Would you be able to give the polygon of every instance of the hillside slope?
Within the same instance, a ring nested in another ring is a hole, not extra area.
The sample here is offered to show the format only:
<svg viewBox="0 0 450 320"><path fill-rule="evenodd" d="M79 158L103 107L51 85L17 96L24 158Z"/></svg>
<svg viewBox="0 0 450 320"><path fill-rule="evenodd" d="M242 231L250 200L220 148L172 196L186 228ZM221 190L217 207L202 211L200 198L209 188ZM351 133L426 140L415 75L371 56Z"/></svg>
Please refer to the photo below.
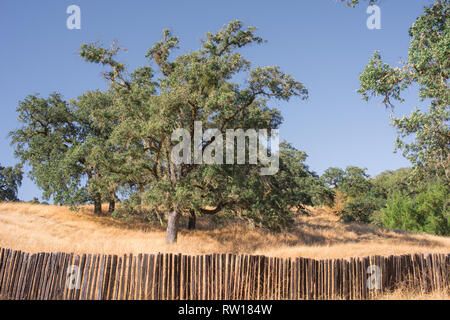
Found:
<svg viewBox="0 0 450 320"><path fill-rule="evenodd" d="M213 228L208 220L199 219L198 230L192 232L182 228L177 245L171 246L165 244L164 230L141 222L123 222L111 218L94 216L89 206L77 214L65 207L19 203L0 203L0 246L29 252L54 251L85 253L105 253L110 254L167 252L189 254L222 253L242 253L284 257L339 258L373 255L392 255L411 253L450 253L450 238L386 230L366 225L340 223L336 216L323 209L310 208L310 216L301 216L296 218L295 227L288 233L272 233L265 230L252 229L240 224L231 224L221 228Z"/></svg>

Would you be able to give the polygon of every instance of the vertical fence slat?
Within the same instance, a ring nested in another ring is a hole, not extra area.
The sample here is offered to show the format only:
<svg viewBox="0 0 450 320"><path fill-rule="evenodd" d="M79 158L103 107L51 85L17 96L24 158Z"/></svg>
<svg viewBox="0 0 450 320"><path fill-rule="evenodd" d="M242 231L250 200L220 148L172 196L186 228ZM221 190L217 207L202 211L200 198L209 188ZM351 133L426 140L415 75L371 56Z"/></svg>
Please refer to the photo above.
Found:
<svg viewBox="0 0 450 320"><path fill-rule="evenodd" d="M147 279L148 273L147 275L148 263L148 254L144 254L143 256L142 263L142 268L141 285L140 300L144 300L148 299L146 297L147 286L146 288L147 281Z"/></svg>
<svg viewBox="0 0 450 320"><path fill-rule="evenodd" d="M98 277L96 283L95 291L93 292L96 292L95 299L98 300L102 300L104 278L105 276L105 267L107 258L105 255L101 255L100 258L99 262Z"/></svg>
<svg viewBox="0 0 450 320"><path fill-rule="evenodd" d="M71 254L67 254L65 257L64 268L64 277L62 291L62 300L67 300L69 297L69 293L70 293L68 285L68 276L69 278L68 271L69 269L72 264L72 262L74 258L74 254L72 252Z"/></svg>
<svg viewBox="0 0 450 320"><path fill-rule="evenodd" d="M156 286L154 278L155 280L155 255L151 255L149 256L149 260L148 275L149 273L148 280L148 299L154 300L155 298L155 294Z"/></svg>
<svg viewBox="0 0 450 320"><path fill-rule="evenodd" d="M19 263L16 280L14 284L14 287L12 293L12 298L16 300L20 299L21 288L23 284L24 280L24 275L28 260L28 253L22 253L22 255L21 259Z"/></svg>
<svg viewBox="0 0 450 320"><path fill-rule="evenodd" d="M80 298L82 300L86 300L87 298L87 294L89 283L90 276L91 272L91 260L92 258L90 254L88 254L86 258L85 269L85 270L83 273L83 278L81 291Z"/></svg>
<svg viewBox="0 0 450 320"><path fill-rule="evenodd" d="M128 255L124 254L123 259L122 271L120 288L120 292L119 299L121 300L125 300L126 298L126 284L127 266L127 256Z"/></svg>
<svg viewBox="0 0 450 320"><path fill-rule="evenodd" d="M32 254L30 258L30 262L29 267L27 270L26 278L25 279L25 283L24 287L22 291L21 299L28 300L30 299L30 294L32 283L33 277L35 272L37 256L36 254Z"/></svg>
<svg viewBox="0 0 450 320"><path fill-rule="evenodd" d="M113 300L118 300L119 298L119 293L121 277L122 265L122 257L118 257L117 268L115 281L114 285L114 289Z"/></svg>
<svg viewBox="0 0 450 320"><path fill-rule="evenodd" d="M13 286L15 280L18 263L18 262L21 258L20 259L21 253L21 251L14 251L12 258L10 262L7 281L5 291L5 296L9 299L10 299L12 294Z"/></svg>

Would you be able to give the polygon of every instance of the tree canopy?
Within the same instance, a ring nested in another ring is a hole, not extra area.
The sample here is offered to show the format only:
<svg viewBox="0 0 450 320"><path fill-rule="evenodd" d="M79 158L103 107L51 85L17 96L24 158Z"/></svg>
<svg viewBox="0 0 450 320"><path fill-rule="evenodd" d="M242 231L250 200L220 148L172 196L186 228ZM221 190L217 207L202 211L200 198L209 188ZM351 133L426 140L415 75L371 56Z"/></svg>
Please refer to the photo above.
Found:
<svg viewBox="0 0 450 320"><path fill-rule="evenodd" d="M109 71L102 73L109 85L106 91L90 91L66 103L58 92L45 99L33 94L21 102L17 110L23 126L11 133L18 157L31 165L31 175L47 198L53 197L56 202L75 205L89 201L94 202L97 213L101 212L101 201L110 200L110 211L114 210L115 199L119 198L134 211L144 208L159 215L168 211L167 243L176 242L179 218L183 214L216 214L222 211L229 211L257 225L278 229L287 226L291 220L291 208L302 203L311 203L311 196L301 190L305 185L304 179L318 179L303 163L307 155L284 143L281 149L280 170L285 173L274 175L260 175L266 164L261 162L254 163L249 156L242 161L206 163L200 160L192 163L177 163L170 155L179 141L172 134L178 129L185 129L198 145L191 146L194 160L198 160L197 148L220 160L227 143L213 131L225 132L229 129L242 129L245 134L265 129L269 135L280 126L282 119L279 111L269 103L273 100L288 100L293 97L308 98L308 91L302 84L276 66L255 67L239 53L239 48L264 42L256 33L256 27L245 28L240 21L232 21L216 33L208 32L199 50L184 54L174 55L180 41L168 30L164 30L162 40L154 44L147 52L148 65L128 71L124 63L117 61L117 54L122 48L115 42L108 48L97 42L81 45L80 56L86 61L106 66ZM196 127L199 122L206 131L196 138ZM274 155L275 149L268 147L265 153ZM244 76L247 80L239 82L234 81ZM237 160L237 154L231 154L231 160ZM250 140L244 140L247 147Z"/></svg>
<svg viewBox="0 0 450 320"><path fill-rule="evenodd" d="M418 17L409 30L410 43L408 59L395 68L383 62L379 52L375 52L372 58L360 76L360 88L358 92L362 94L364 101L376 95L383 97L383 103L388 107L394 108L394 101L403 102L402 92L413 85L417 85L419 89L419 100L429 102L428 110L421 110L417 108L408 116L398 117L391 115L392 125L398 130L398 137L396 141L396 150L401 150L404 156L412 162L416 173L436 175L444 179L445 184L450 184L450 133L449 129L450 101L450 89L448 84L450 63L450 0L438 0L433 4L424 8L424 14Z"/></svg>

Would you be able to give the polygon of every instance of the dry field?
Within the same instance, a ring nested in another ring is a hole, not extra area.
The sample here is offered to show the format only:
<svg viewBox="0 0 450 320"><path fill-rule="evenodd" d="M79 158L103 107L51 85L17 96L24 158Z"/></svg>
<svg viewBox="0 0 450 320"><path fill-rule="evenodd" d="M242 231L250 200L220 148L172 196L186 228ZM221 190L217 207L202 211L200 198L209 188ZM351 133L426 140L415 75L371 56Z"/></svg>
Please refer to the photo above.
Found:
<svg viewBox="0 0 450 320"><path fill-rule="evenodd" d="M373 255L394 255L414 253L450 253L450 238L387 230L355 223L347 224L341 223L331 211L324 208L309 208L310 216L297 216L293 230L286 233L274 233L252 228L236 222L220 228L214 228L210 220L202 218L198 220L197 230L189 231L185 229L186 221L182 220L182 229L179 235L178 244L171 246L166 246L164 230L139 221L126 222L106 217L93 216L92 207L87 206L77 214L66 207L20 203L0 203L0 246L33 253L40 252L48 252L101 253L110 254L167 252L189 254L226 253L241 253L283 257L332 258L344 258ZM377 297L377 299L450 299L449 288L437 292L425 293L401 287Z"/></svg>
<svg viewBox="0 0 450 320"><path fill-rule="evenodd" d="M378 297L377 299L382 300L450 300L450 288L445 288L441 290L433 291L429 293L424 293L417 290L413 291L410 289L404 287L400 287L392 292L386 293Z"/></svg>
<svg viewBox="0 0 450 320"><path fill-rule="evenodd" d="M337 217L324 208L310 209L310 216L298 216L292 231L285 233L273 233L257 229L251 229L244 225L236 223L215 229L207 219L198 219L198 230L188 231L185 227L186 222L182 220L182 229L179 235L178 244L171 246L165 245L165 234L162 228L152 227L142 222L125 222L107 217L94 217L91 207L86 207L82 212L76 213L65 207L22 203L0 203L0 246L29 252L56 251L82 253L103 253L110 254L167 252L189 254L226 253L241 253L283 257L340 258L374 255L395 255L411 253L450 253L450 238L387 230L355 223L345 224L339 222Z"/></svg>

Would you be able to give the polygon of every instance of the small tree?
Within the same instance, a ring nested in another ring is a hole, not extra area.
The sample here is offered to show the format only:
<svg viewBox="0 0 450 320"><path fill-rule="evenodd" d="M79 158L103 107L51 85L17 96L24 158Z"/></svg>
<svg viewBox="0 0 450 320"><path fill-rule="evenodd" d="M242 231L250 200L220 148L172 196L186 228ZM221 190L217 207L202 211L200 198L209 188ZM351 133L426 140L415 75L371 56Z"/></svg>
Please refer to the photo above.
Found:
<svg viewBox="0 0 450 320"><path fill-rule="evenodd" d="M21 159L21 163L28 163L31 167L30 176L43 191L43 198L48 199L52 198L56 203L74 206L90 201L94 202L94 213L101 214L102 196L106 195L111 200L115 190L115 184L107 180L109 175L107 170L115 164L111 161L113 149L110 144L106 143L114 123L108 115L111 99L108 93L93 91L83 95L69 103L63 100L60 94L53 93L47 99L41 98L37 95L31 95L19 103L17 110L19 114L18 120L24 125L10 133L12 143L16 145L15 155Z"/></svg>
<svg viewBox="0 0 450 320"><path fill-rule="evenodd" d="M449 193L449 188L440 181L430 181L425 188L414 196L408 195L403 192L396 191L387 199L386 208L381 210L382 216L382 222L385 227L394 228L414 232L423 232L445 236L450 234Z"/></svg>
<svg viewBox="0 0 450 320"><path fill-rule="evenodd" d="M331 167L327 169L326 169L323 174L322 173L321 179L324 183L333 188L337 188L341 183L342 182L345 175L345 171L339 168Z"/></svg>
<svg viewBox="0 0 450 320"><path fill-rule="evenodd" d="M18 201L17 195L18 189L21 185L22 181L22 172L21 167L17 165L14 167L4 167L0 165L0 201Z"/></svg>
<svg viewBox="0 0 450 320"><path fill-rule="evenodd" d="M385 197L373 183L367 173L365 168L361 168L353 166L349 166L344 170L337 168L328 168L321 177L321 180L333 187L338 196L335 200L343 202L339 208L342 220L346 222L357 221L365 223L370 223L372 213L384 206Z"/></svg>

